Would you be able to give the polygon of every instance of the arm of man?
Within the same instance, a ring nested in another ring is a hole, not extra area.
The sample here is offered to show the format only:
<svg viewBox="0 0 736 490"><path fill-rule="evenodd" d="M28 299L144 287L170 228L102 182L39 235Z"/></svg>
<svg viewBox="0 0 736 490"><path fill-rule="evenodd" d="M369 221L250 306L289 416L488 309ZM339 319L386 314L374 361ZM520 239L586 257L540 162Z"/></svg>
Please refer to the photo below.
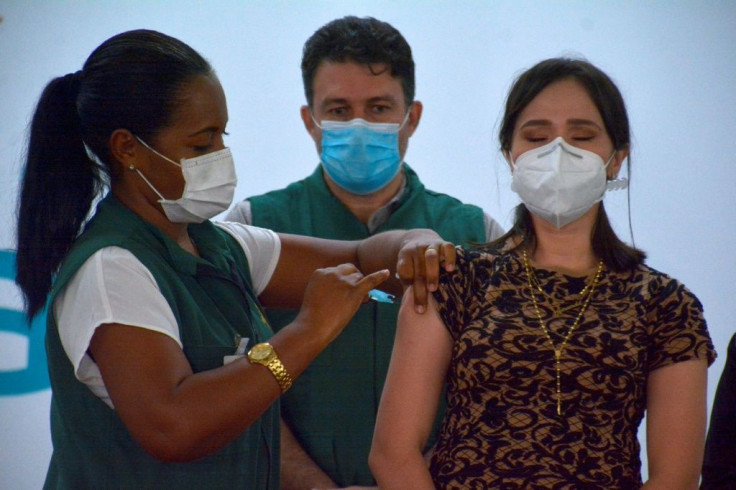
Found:
<svg viewBox="0 0 736 490"><path fill-rule="evenodd" d="M726 361L718 383L711 412L702 472L701 490L708 490L731 487L736 488L736 334L734 334L728 346Z"/></svg>
<svg viewBox="0 0 736 490"><path fill-rule="evenodd" d="M280 424L281 430L280 442L281 446L281 480L282 490L303 490L335 488L338 486L331 479L309 456L297 440L288 426L282 420Z"/></svg>
<svg viewBox="0 0 736 490"><path fill-rule="evenodd" d="M647 451L649 466L649 479L643 487L648 490L663 489L673 490L686 489L697 489L704 448L706 420L707 360L688 360L660 368L650 373L647 388Z"/></svg>
<svg viewBox="0 0 736 490"><path fill-rule="evenodd" d="M372 471L381 489L434 489L427 463L422 453L430 433L436 413L452 351L452 339L437 311L435 299L430 295L428 312L422 316L412 307L413 299L410 290L403 301L399 316L396 336L388 373L379 408L369 462Z"/></svg>

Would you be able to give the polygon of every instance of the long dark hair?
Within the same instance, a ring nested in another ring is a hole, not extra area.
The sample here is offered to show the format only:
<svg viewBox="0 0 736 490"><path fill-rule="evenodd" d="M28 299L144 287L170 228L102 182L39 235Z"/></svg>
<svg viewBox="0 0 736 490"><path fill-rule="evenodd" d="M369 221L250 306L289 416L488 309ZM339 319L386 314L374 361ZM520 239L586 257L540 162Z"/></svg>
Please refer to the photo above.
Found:
<svg viewBox="0 0 736 490"><path fill-rule="evenodd" d="M188 45L172 37L151 30L136 30L119 34L107 40L94 50L80 71L54 79L46 86L38 102L30 127L27 154L19 202L17 229L17 283L24 294L26 315L30 319L42 309L51 288L53 275L78 235L90 212L93 201L119 170L113 164L109 148L109 138L114 130L124 128L146 140L167 126L180 98L180 88L194 75L210 75L212 70L208 62ZM84 145L97 157L92 159Z"/></svg>
<svg viewBox="0 0 736 490"><path fill-rule="evenodd" d="M520 75L514 83L507 97L504 115L498 137L501 148L505 153L510 154L514 129L519 115L534 98L545 88L555 82L566 79L573 79L582 85L593 101L602 117L606 131L612 141L615 150L625 150L630 148L630 129L627 112L622 95L614 83L606 74L589 62L581 59L559 58L552 58L540 62ZM609 221L601 201L592 235L592 245L594 253L603 260L606 266L615 271L630 270L643 262L646 256L644 252L626 244L617 237ZM507 234L488 245L492 248L499 248L512 236L518 236L523 239L518 245L534 250L536 246L536 239L530 213L523 203L516 207L514 224ZM630 156L627 160L627 174L631 177Z"/></svg>

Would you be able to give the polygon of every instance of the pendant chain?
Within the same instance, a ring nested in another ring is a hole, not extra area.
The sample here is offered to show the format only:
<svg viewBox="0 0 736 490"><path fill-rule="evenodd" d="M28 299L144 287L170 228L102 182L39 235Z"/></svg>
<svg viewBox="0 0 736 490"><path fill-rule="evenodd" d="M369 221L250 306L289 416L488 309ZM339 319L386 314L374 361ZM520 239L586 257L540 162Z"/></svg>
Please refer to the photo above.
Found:
<svg viewBox="0 0 736 490"><path fill-rule="evenodd" d="M590 284L586 284L582 291L578 294L579 298L575 305L563 309L555 308L555 317L559 317L562 312L581 306L581 308L573 324L568 330L559 347L556 347L549 330L543 319L535 293L535 289L551 300L554 300L550 295L544 292L529 263L527 252L525 249L522 253L524 266L525 268L534 308L540 327L553 350L555 358L555 370L556 388L557 414L561 416L561 358L569 340L578 327L585 311L589 304L597 286L603 269L603 261L600 260L595 274Z"/></svg>

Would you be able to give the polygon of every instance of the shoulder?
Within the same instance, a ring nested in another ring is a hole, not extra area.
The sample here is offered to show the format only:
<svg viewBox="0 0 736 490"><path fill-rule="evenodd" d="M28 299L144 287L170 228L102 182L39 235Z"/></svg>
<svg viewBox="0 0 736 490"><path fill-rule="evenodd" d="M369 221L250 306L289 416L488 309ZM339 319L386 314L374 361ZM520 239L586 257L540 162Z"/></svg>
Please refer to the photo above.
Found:
<svg viewBox="0 0 736 490"><path fill-rule="evenodd" d="M483 286L477 282L485 283L488 276L497 272L499 268L504 266L505 261L504 256L481 248L468 248L460 246L456 246L456 261L455 268L451 273L443 272L441 275L441 288L448 288L458 290L464 292L481 287Z"/></svg>
<svg viewBox="0 0 736 490"><path fill-rule="evenodd" d="M425 198L431 201L436 201L457 207L479 212L482 213L482 209L480 207L470 204L465 203L459 199L446 193L439 192L426 188L419 178L417 174L408 164L404 163L405 172L407 176L407 180L412 192L421 192Z"/></svg>
<svg viewBox="0 0 736 490"><path fill-rule="evenodd" d="M464 202L457 198L448 194L424 188L422 191L427 199L444 203L460 208L475 212L483 213L483 210L478 206Z"/></svg>
<svg viewBox="0 0 736 490"><path fill-rule="evenodd" d="M225 221L212 223L218 228L234 238L246 252L247 255L254 250L265 247L271 248L280 247L280 240L277 233L269 229L237 222Z"/></svg>
<svg viewBox="0 0 736 490"><path fill-rule="evenodd" d="M248 197L246 200L252 203L271 202L282 202L286 199L289 199L306 193L310 186L317 185L323 182L321 167L318 167L313 173L306 177L288 184L286 187L272 190L264 193Z"/></svg>
<svg viewBox="0 0 736 490"><path fill-rule="evenodd" d="M55 314L62 314L70 302L78 308L82 304L103 308L108 307L110 294L116 297L126 297L132 294L140 294L145 290L147 296L151 296L150 292L159 290L157 282L153 275L145 265L130 251L120 247L111 246L100 249L91 254L71 276L67 282L61 287L54 299Z"/></svg>
<svg viewBox="0 0 736 490"><path fill-rule="evenodd" d="M687 286L677 279L665 273L651 267L645 264L641 264L633 270L634 277L632 278L635 283L639 283L644 287L640 290L649 300L655 304L660 303L668 298L683 300L693 303L698 307L702 309L702 305L696 296Z"/></svg>
<svg viewBox="0 0 736 490"><path fill-rule="evenodd" d="M312 201L324 199L322 196L328 195L320 169L311 175L301 180L291 183L287 187L270 191L263 194L252 196L235 206L232 212L228 214L227 219L272 228L280 231L285 230L289 231L304 218L304 211ZM248 216L243 216L247 212Z"/></svg>
<svg viewBox="0 0 736 490"><path fill-rule="evenodd" d="M703 306L694 293L678 280L643 263L634 270L634 276L628 280L646 304L646 320L653 348L651 364L652 368L694 358L706 359L709 365L714 361L716 354L708 330L704 315Z"/></svg>
<svg viewBox="0 0 736 490"><path fill-rule="evenodd" d="M150 273L143 263L128 249L116 246L106 246L91 254L80 268L78 272L95 270L97 274L103 274L107 271L116 270L133 275L146 274L150 276Z"/></svg>
<svg viewBox="0 0 736 490"><path fill-rule="evenodd" d="M253 286L257 294L261 293L267 286L279 261L281 249L281 242L278 234L269 229L232 222L218 222L214 225L235 239L243 250L249 267Z"/></svg>
<svg viewBox="0 0 736 490"><path fill-rule="evenodd" d="M224 220L228 222L235 222L247 224L252 224L252 216L251 205L250 200L247 199L235 204L225 216Z"/></svg>

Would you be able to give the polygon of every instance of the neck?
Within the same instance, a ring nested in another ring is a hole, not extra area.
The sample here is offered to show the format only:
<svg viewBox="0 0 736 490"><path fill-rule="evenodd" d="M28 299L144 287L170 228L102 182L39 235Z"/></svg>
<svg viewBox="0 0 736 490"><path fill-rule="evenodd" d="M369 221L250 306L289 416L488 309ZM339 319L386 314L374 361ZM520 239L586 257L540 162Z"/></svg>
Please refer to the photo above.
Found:
<svg viewBox="0 0 736 490"><path fill-rule="evenodd" d="M168 220L168 219L159 205L147 199L143 195L125 191L118 186L113 185L112 191L118 200L144 220L160 229L160 231L173 240L181 247L188 252L194 255L199 256L198 250L190 238L188 231L188 225L185 223L174 223Z"/></svg>
<svg viewBox="0 0 736 490"><path fill-rule="evenodd" d="M555 270L572 275L585 275L597 267L599 258L593 253L591 237L599 205L595 205L584 215L574 222L560 229L532 214L532 220L537 241L537 247L530 259L534 266Z"/></svg>
<svg viewBox="0 0 736 490"><path fill-rule="evenodd" d="M358 220L364 224L367 224L373 214L379 209L387 204L399 191L403 183L404 176L403 167L402 169L390 183L381 189L373 193L365 195L359 195L353 194L343 189L333 182L327 174L323 172L324 178L327 186L334 196L343 203Z"/></svg>

